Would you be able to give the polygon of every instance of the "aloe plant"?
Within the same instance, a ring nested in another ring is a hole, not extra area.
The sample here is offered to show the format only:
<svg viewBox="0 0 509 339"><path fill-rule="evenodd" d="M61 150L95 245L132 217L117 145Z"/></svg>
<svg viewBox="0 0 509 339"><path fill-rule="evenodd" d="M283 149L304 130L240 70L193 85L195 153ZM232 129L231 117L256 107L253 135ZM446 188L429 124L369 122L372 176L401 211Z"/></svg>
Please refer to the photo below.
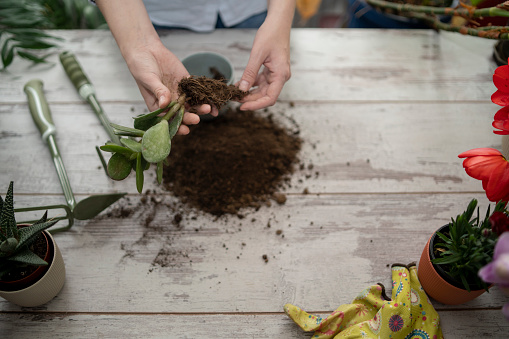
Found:
<svg viewBox="0 0 509 339"><path fill-rule="evenodd" d="M16 223L13 204L13 183L11 181L4 201L0 196L0 208L1 212L0 217L0 280L6 274L22 267L29 265L39 266L48 264L31 250L30 246L35 241L42 231L54 225L59 220L47 220L47 211L40 220L30 226L19 228Z"/></svg>
<svg viewBox="0 0 509 339"><path fill-rule="evenodd" d="M142 192L144 180L144 171L149 169L151 163L157 164L157 182L162 183L163 167L164 163L166 162L171 150L171 140L176 134L182 122L186 97L184 93L176 100L171 102L167 107L134 117L134 128L128 127L115 124L111 124L116 135L125 137L120 139L120 144L109 142L99 148L107 152L113 153L108 162L107 169L108 175L115 180L123 180L129 176L133 169L136 173L136 184L138 192Z"/></svg>
<svg viewBox="0 0 509 339"><path fill-rule="evenodd" d="M64 40L43 31L49 29L86 29L107 28L106 22L100 11L86 0L1 0L0 5L0 52L2 63L2 69L8 68L16 56L29 60L35 63L45 63L50 54L41 55L40 51L47 51L58 47L58 41Z"/></svg>
<svg viewBox="0 0 509 339"><path fill-rule="evenodd" d="M437 258L430 261L438 265L443 265L444 270L453 278L462 283L466 290L470 292L470 285L476 285L486 289L489 286L478 277L478 270L491 261L493 257L494 247L498 237L496 233L491 230L492 226L490 220L491 214L489 205L484 218L480 219L479 208L477 208L477 216L473 217L477 204L477 199L472 199L465 211L450 222L447 229L443 232L436 232L439 240L435 242L434 249ZM505 202L498 202L495 207L494 212L505 212Z"/></svg>

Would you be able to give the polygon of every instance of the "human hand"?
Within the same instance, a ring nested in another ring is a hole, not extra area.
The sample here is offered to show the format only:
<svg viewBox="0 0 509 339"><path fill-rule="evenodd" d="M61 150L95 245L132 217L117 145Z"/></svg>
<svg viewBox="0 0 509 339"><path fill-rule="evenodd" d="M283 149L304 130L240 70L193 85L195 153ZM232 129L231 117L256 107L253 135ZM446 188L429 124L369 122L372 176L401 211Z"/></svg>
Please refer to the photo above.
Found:
<svg viewBox="0 0 509 339"><path fill-rule="evenodd" d="M290 30L280 28L267 20L259 29L255 37L250 57L248 63L240 81L237 84L241 90L248 91L250 88L255 87L242 101L241 110L255 110L274 105L284 85L291 78L290 63L290 44L289 40ZM262 65L264 66L263 70L259 72Z"/></svg>
<svg viewBox="0 0 509 339"><path fill-rule="evenodd" d="M126 60L129 69L135 80L149 110L154 111L160 108L168 107L171 101L176 100L178 96L178 82L185 77L189 77L189 73L177 57L160 43L154 43L137 48L130 52ZM186 111L178 133L183 135L189 133L189 128L187 125L197 124L200 120L198 115L211 113L213 115L217 115L217 109L213 109L210 105L202 105L198 107L186 107ZM194 114L188 110L193 109Z"/></svg>

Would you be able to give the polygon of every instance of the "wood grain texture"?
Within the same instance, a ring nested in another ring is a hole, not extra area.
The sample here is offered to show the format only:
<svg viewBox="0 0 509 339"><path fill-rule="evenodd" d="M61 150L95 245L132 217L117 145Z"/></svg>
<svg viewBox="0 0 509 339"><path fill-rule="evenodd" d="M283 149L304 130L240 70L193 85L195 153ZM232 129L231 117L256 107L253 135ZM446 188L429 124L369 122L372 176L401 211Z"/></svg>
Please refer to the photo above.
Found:
<svg viewBox="0 0 509 339"><path fill-rule="evenodd" d="M449 192L482 191L481 183L467 176L457 155L467 150L478 147L501 148L501 137L492 133L491 120L498 107L494 104L474 103L300 103L293 106L282 102L259 114L272 114L282 125L299 132L304 144L299 156L305 170L297 169L287 193L300 193L306 188L312 193L367 192ZM114 182L105 176L95 147L102 145L109 139L90 107L83 103L72 104L66 103L50 105L57 130L57 141L73 188L76 194L122 191L136 193L134 175L122 182ZM17 193L44 193L61 194L61 189L47 147L42 140L25 104L0 104L0 140L4 146L0 150L0 157L8 160L0 163L0 170L10 175L0 177L0 186L6 186L9 180L17 181ZM132 126L132 117L147 111L144 104L105 103L103 108L112 122ZM146 179L146 189L157 189L153 175L156 170L152 169L148 172L153 176ZM19 165L33 162L34 167Z"/></svg>
<svg viewBox="0 0 509 339"><path fill-rule="evenodd" d="M483 210L488 204L480 183L465 174L457 154L476 147L500 148L501 138L492 133L491 122L498 107L489 101L494 89L491 76L496 66L491 59L493 41L428 30L389 30L297 29L292 32L292 78L285 87L277 104L261 114L271 114L282 124L299 133L304 142L299 158L304 169L296 169L289 186L281 190L287 194L287 203L242 210L240 215L216 218L184 206L168 192L155 184L154 172L145 179L149 195L137 195L133 178L116 183L105 176L94 147L105 143L107 136L90 107L76 93L54 54L50 59L54 64L29 67L29 63L18 59L0 78L0 190L2 196L10 180L15 180L15 206L20 207L65 203L50 155L29 115L23 85L32 78L42 78L58 132L57 140L77 201L98 193L125 192L130 193L93 220L77 221L71 230L55 236L66 262L67 280L62 292L51 302L38 308L21 308L0 300L0 337L25 338L31 333L58 338L115 338L119 337L184 338L310 338L283 314L283 304L291 303L323 316L353 299L362 289L379 282L391 289L390 264L418 261L424 245L434 231L462 211L473 197L478 199ZM129 125L133 117L147 109L109 31L74 31L50 31L66 39L61 50L73 51L96 88L99 101L112 122ZM475 300L457 307L433 303L440 314L446 338L504 338L509 328L499 309L509 300L496 287ZM183 31L161 31L162 40L179 58L203 50L221 53L233 62L238 80L247 62L255 30L222 30L209 34L196 34ZM120 217L127 210L133 211L128 217ZM55 209L50 216L63 213ZM178 224L175 215L184 217Z"/></svg>
<svg viewBox="0 0 509 339"><path fill-rule="evenodd" d="M496 66L490 59L494 41L429 30L411 30L403 31L373 30L369 32L361 30L335 30L293 29L291 41L292 65L292 78L285 87L280 100L331 101L431 101L475 101L488 102L494 88L490 76ZM73 51L96 88L99 101L141 101L141 96L131 76L109 31L82 32L78 31L51 31L66 40L61 49ZM255 31L251 30L219 30L209 34L196 34L188 32L165 32L161 33L163 43L181 59L195 52L208 51L221 53L230 59L236 70L236 80L240 78L247 63ZM21 103L27 101L23 92L24 83L33 78L41 78L47 85L47 95L50 102L80 101L79 97L67 78L58 60L58 54L48 58L55 64L32 67L27 71L28 62L18 59L1 78L0 91L10 102Z"/></svg>
<svg viewBox="0 0 509 339"><path fill-rule="evenodd" d="M51 334L52 338L189 338L197 339L222 338L242 339L246 338L289 339L311 338L313 332L304 332L287 317L283 314L192 314L177 315L173 314L112 314L34 313L17 313L3 315L0 319L0 336L14 339L18 339L30 337L34 331L44 330ZM468 311L457 312L445 311L440 313L443 325L444 338L453 338L476 339L482 338L505 339L509 326L504 320L499 310L487 310L481 313ZM326 316L326 313L317 315Z"/></svg>

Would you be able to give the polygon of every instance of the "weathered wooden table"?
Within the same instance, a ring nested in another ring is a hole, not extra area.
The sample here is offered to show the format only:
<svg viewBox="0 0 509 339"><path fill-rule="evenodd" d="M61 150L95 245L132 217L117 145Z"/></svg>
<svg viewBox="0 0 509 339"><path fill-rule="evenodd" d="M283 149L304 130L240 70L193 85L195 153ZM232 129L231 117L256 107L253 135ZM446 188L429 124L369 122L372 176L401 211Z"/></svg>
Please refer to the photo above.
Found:
<svg viewBox="0 0 509 339"><path fill-rule="evenodd" d="M471 198L478 198L483 209L488 204L480 183L465 174L457 154L475 147L500 147L501 139L492 133L491 122L497 108L489 99L495 90L491 77L496 66L491 58L494 41L426 30L342 30L296 29L292 34L292 79L287 83L278 103L268 111L296 120L305 141L300 156L304 163L312 163L318 175L307 176L297 171L287 192L287 203L245 212L247 218L216 218L201 214L183 221L180 228L170 226L173 217L166 209L138 210L131 218L101 217L77 222L70 231L55 235L66 262L67 278L64 288L54 300L39 308L22 308L0 300L0 337L5 338L124 338L147 337L176 338L309 338L283 313L283 304L291 303L313 313L328 314L342 304L350 303L361 290L378 282L391 287L390 263L418 261L425 243L432 232L464 209ZM51 65L32 66L21 59L0 75L0 186L3 197L10 180L15 182L16 207L65 202L48 150L31 119L23 86L29 79L41 78L58 132L57 140L77 200L99 193L127 192L131 206L140 206L133 178L116 183L105 176L95 149L108 138L89 105L78 96L54 54ZM61 48L74 52L97 90L98 99L112 121L129 125L133 116L147 109L109 31L54 31L65 40ZM509 328L499 309L508 299L496 287L474 301L455 307L435 303L447 338L506 338ZM235 66L237 80L246 64L255 31L227 30L204 35L185 32L161 32L163 41L179 58L198 51L212 51L226 55ZM172 201L173 196L156 185L153 175L144 184L162 201ZM164 253L170 261L166 268L152 264L155 258ZM151 229L143 226L143 213L155 213Z"/></svg>

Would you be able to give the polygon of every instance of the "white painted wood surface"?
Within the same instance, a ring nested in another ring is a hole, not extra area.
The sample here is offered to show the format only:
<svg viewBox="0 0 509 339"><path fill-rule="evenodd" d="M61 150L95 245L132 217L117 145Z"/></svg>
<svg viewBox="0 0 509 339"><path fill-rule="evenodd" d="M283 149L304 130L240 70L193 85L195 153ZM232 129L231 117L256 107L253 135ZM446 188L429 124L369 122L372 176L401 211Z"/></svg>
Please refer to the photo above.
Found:
<svg viewBox="0 0 509 339"><path fill-rule="evenodd" d="M126 337L194 338L309 338L283 314L283 304L293 303L311 312L325 314L350 301L364 288L379 281L390 288L390 263L418 261L425 242L435 229L463 210L471 198L478 198L484 209L488 204L479 182L466 175L456 154L475 147L500 147L500 138L492 134L491 120L498 107L489 100L495 89L490 78L496 66L491 59L492 41L428 30L392 30L295 29L292 34L292 79L285 87L278 104L268 110L291 128L297 124L304 142L300 160L314 169L297 170L285 192L289 195L286 204L243 211L244 218L226 217L217 219L197 212L189 212L178 228L172 223L173 213L167 206L176 200L148 177L145 184L161 202L157 206L142 204L132 179L113 183L104 174L94 148L108 138L89 106L79 98L54 55L52 66L32 66L20 59L0 75L0 182L2 196L10 180L15 180L16 207L65 202L49 153L29 115L23 85L32 78L42 78L58 132L57 140L77 200L96 193L129 192L128 197L109 209L114 212L127 202L139 209L129 218L118 218L104 213L95 219L77 222L70 231L55 236L67 265L67 281L61 293L51 302L39 308L23 309L0 300L0 337L24 338L34 331L42 337L50 333L53 338ZM129 124L132 116L147 110L109 31L53 31L66 39L61 48L74 52L96 88L100 102L111 121ZM469 303L453 307L434 303L442 318L445 338L505 338L509 328L499 310L508 299L495 287L492 291ZM202 50L221 52L234 63L238 79L248 59L253 30L225 30L207 34L183 32L162 32L164 42L180 57ZM152 264L158 256L169 260L166 268ZM147 215L155 218L146 226Z"/></svg>

